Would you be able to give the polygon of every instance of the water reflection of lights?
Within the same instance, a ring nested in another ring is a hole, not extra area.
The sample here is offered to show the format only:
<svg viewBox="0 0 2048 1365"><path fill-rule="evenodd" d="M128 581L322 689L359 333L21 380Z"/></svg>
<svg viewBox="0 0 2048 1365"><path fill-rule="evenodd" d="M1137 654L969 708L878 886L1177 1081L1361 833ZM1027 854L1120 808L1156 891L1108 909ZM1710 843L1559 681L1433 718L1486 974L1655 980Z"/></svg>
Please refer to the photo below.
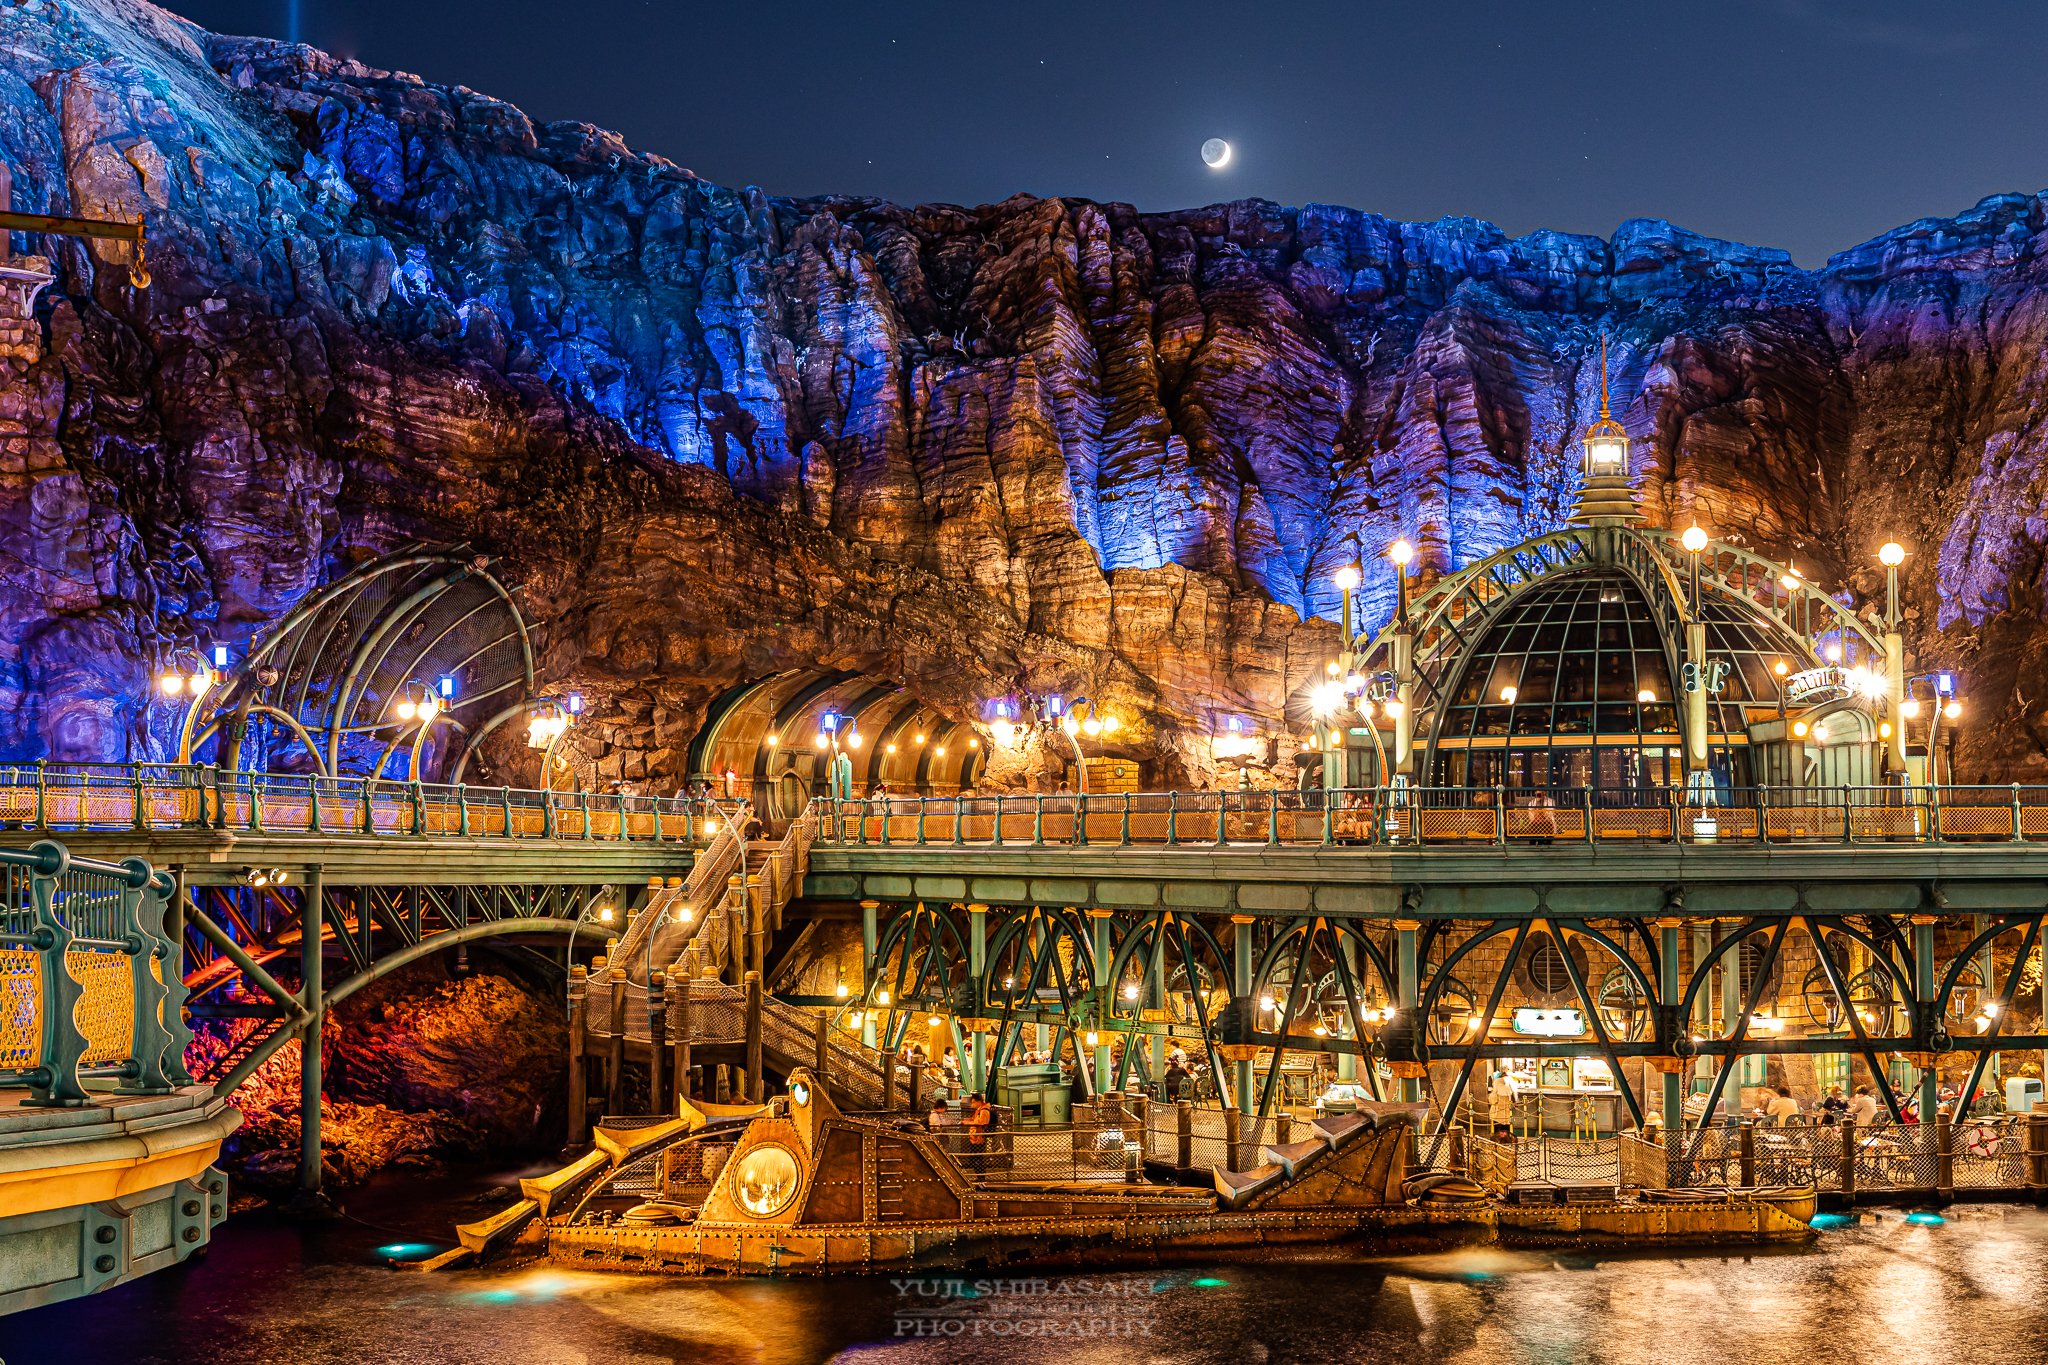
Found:
<svg viewBox="0 0 2048 1365"><path fill-rule="evenodd" d="M378 1257L392 1261L409 1261L427 1259L444 1249L441 1245L428 1242L396 1242L377 1247L374 1252Z"/></svg>
<svg viewBox="0 0 2048 1365"><path fill-rule="evenodd" d="M1905 1221L1910 1224L1925 1226L1940 1226L1945 1224L1947 1220L1943 1215L1929 1211L1914 1211L1906 1215Z"/></svg>
<svg viewBox="0 0 2048 1365"><path fill-rule="evenodd" d="M1820 1230L1830 1230L1850 1225L1855 1221L1850 1215L1836 1213L1816 1213L1810 1221L1814 1228Z"/></svg>
<svg viewBox="0 0 2048 1365"><path fill-rule="evenodd" d="M536 1269L520 1274L506 1282L464 1295L469 1302L498 1305L547 1302L563 1298L618 1291L619 1281L614 1277Z"/></svg>

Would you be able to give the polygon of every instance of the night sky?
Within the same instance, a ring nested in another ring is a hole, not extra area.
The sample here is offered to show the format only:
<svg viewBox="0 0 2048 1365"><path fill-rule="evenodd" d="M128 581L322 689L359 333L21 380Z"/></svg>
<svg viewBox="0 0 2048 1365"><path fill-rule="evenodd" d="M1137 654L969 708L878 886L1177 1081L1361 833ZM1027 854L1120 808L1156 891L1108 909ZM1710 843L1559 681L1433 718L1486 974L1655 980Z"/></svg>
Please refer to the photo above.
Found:
<svg viewBox="0 0 2048 1365"><path fill-rule="evenodd" d="M572 118L606 126L714 181L790 194L855 193L906 201L992 202L1019 190L1174 208L1248 196L1338 203L1418 220L1454 213L1491 219L1513 233L1543 227L1606 235L1626 217L1662 217L1712 235L1788 249L1803 266L1919 216L1956 214L1987 194L2048 186L2048 124L2040 115L2048 62L2048 7L2037 0L1704 0L1609 4L1484 0L1121 3L1117 0L674 3L664 0L171 0L171 7L218 31L289 35L362 60L505 97L538 119ZM1197 154L1209 136L1233 142L1232 164L1211 172Z"/></svg>

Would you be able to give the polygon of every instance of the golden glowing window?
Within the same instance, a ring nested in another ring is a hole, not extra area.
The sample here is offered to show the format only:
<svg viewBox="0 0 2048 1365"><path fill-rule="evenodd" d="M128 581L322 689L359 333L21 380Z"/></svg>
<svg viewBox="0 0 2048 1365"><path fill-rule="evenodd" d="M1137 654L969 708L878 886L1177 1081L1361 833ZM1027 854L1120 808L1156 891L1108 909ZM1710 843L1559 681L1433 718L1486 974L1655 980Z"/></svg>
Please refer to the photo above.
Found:
<svg viewBox="0 0 2048 1365"><path fill-rule="evenodd" d="M787 1149L772 1144L754 1148L742 1157L734 1174L733 1189L736 1200L745 1212L756 1217L771 1217L785 1209L795 1198L801 1182L798 1162Z"/></svg>

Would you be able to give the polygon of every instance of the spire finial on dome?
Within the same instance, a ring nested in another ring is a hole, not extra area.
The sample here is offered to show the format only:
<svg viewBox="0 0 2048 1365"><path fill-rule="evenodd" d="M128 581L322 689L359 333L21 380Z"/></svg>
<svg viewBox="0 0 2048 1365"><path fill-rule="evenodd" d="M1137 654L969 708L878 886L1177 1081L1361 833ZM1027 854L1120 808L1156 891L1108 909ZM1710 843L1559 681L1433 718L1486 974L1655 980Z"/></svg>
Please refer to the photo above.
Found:
<svg viewBox="0 0 2048 1365"><path fill-rule="evenodd" d="M1607 351L1607 335L1603 328L1600 339L1601 345L1601 395L1600 418L1605 419L1610 417Z"/></svg>

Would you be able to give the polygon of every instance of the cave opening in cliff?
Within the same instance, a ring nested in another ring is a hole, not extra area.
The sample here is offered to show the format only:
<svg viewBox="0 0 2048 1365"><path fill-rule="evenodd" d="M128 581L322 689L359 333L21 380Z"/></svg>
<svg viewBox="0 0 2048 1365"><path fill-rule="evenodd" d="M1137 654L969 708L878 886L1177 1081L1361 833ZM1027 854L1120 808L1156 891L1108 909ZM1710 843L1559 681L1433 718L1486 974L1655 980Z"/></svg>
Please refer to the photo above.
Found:
<svg viewBox="0 0 2048 1365"><path fill-rule="evenodd" d="M984 754L970 726L945 716L931 703L890 679L856 671L803 668L779 671L734 686L713 700L687 754L688 779L733 796L751 795L770 818L789 818L814 796L827 793L829 768L835 746L849 761L852 792L864 794L880 787L896 794L947 795L972 787Z"/></svg>

